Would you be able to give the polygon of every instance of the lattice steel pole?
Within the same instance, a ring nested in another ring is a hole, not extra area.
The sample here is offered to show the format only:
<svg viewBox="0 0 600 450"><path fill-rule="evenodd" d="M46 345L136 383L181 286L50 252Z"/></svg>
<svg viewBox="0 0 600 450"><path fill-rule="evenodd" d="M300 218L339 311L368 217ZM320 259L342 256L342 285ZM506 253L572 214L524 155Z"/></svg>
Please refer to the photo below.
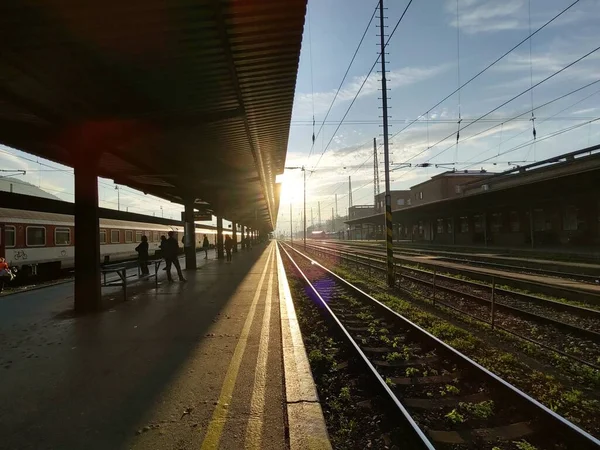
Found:
<svg viewBox="0 0 600 450"><path fill-rule="evenodd" d="M380 24L381 67L382 81L382 99L383 121L384 160L385 170L385 219L386 231L387 253L387 281L389 286L394 286L395 282L394 271L393 246L393 236L390 187L389 158L387 95L386 69L385 64L385 36L383 0L379 0Z"/></svg>

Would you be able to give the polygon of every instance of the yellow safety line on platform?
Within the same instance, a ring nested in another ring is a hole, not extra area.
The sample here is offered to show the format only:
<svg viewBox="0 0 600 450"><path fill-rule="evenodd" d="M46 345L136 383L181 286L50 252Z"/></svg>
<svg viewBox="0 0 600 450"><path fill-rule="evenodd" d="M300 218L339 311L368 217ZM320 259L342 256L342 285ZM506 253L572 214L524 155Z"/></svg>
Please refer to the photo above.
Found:
<svg viewBox="0 0 600 450"><path fill-rule="evenodd" d="M270 273L267 289L267 293L263 318L262 331L259 345L253 393L251 401L250 415L247 426L245 440L245 449L260 450L261 446L266 384L267 363L268 355L270 331L270 325L274 270ZM273 265L275 262L275 258L273 258Z"/></svg>
<svg viewBox="0 0 600 450"><path fill-rule="evenodd" d="M250 330L252 325L255 314L258 301L269 265L273 251L273 247L271 247L259 282L245 322L225 377L217 405L210 422L204 439L201 448L203 450L209 450L217 449L227 417L228 410L226 405L230 404L240 367L246 347Z"/></svg>

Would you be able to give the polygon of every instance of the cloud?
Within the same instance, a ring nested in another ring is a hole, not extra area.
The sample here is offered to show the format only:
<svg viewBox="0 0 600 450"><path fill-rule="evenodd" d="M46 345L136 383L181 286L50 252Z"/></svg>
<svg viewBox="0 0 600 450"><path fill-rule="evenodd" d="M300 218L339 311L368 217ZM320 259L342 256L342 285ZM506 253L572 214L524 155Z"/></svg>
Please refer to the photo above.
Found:
<svg viewBox="0 0 600 450"><path fill-rule="evenodd" d="M344 84L336 97L336 89L328 91L314 93L314 101L315 115L325 115L334 98L335 98L335 105L352 101L363 84L364 84L357 98L362 98L376 94L381 87L380 76L378 73L371 73L368 78L364 75L353 78ZM403 87L427 80L440 74L446 70L449 66L445 64L441 64L437 66L425 67L407 67L390 71L388 74L387 87L391 90ZM294 106L294 117L299 120L311 118L312 114L313 94L309 93L301 93L296 95Z"/></svg>
<svg viewBox="0 0 600 450"><path fill-rule="evenodd" d="M598 108L594 108L587 108L578 110L571 112L571 115L577 115L590 113L598 110Z"/></svg>
<svg viewBox="0 0 600 450"><path fill-rule="evenodd" d="M485 1L477 0L463 0L459 2L459 19L457 23L456 12L456 1L448 1L446 4L446 9L451 20L450 25L454 27L459 26L462 31L471 34L482 32L492 32L518 29L528 25L527 19L529 15L523 13L526 9L526 0L509 0L502 2L495 0L489 0Z"/></svg>
<svg viewBox="0 0 600 450"><path fill-rule="evenodd" d="M469 34L484 33L490 33L513 30L529 30L529 13L527 0L509 0L502 2L495 0L459 0L459 19L458 24L462 32ZM552 26L563 26L590 19L598 16L598 1L594 0L579 5L571 9L554 22ZM531 15L531 26L532 30L538 29L563 9L566 4L551 10L544 8L532 8ZM457 27L456 12L456 0L447 0L446 7L449 23L453 27Z"/></svg>

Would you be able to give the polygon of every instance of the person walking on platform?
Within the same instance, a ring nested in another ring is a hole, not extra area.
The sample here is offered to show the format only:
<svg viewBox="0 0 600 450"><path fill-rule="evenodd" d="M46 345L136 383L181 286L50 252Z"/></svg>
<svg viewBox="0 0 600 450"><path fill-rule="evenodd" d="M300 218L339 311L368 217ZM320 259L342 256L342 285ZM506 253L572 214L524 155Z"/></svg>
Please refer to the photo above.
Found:
<svg viewBox="0 0 600 450"><path fill-rule="evenodd" d="M147 236L143 235L140 243L135 249L138 253L138 261L142 276L149 276L148 262L149 256L148 251L149 247L148 240Z"/></svg>
<svg viewBox="0 0 600 450"><path fill-rule="evenodd" d="M202 247L205 252L205 258L203 259L208 259L208 252L210 244L206 234L205 234L203 238L203 240Z"/></svg>
<svg viewBox="0 0 600 450"><path fill-rule="evenodd" d="M178 276L180 281L184 282L187 281L183 276L178 257L178 253L179 247L177 240L174 236L174 232L169 230L168 235L170 237L161 243L161 247L166 264L167 277L169 282L172 282L171 269L171 265L175 266Z"/></svg>
<svg viewBox="0 0 600 450"><path fill-rule="evenodd" d="M224 244L226 252L226 261L231 263L232 259L232 255L233 241L231 237L232 236L227 235L225 238L225 242Z"/></svg>

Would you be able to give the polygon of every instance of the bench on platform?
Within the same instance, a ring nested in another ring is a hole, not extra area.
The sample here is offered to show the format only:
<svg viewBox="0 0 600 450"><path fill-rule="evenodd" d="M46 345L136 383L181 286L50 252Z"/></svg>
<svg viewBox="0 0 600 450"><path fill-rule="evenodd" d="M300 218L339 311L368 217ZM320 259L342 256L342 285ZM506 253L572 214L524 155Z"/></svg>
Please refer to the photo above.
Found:
<svg viewBox="0 0 600 450"><path fill-rule="evenodd" d="M123 287L124 300L127 301L127 287L131 282L128 283L128 278L132 278L136 277L138 281L143 279L145 280L153 276L155 280L155 288L158 288L158 274L163 258L153 259L147 261L147 265L154 265L155 270L154 274L151 274L146 277L142 277L140 267L138 261L132 261L104 266L101 268L102 278L101 287ZM107 275L111 274L117 274L119 278L118 280L107 280ZM137 268L137 274L127 274L127 270Z"/></svg>

